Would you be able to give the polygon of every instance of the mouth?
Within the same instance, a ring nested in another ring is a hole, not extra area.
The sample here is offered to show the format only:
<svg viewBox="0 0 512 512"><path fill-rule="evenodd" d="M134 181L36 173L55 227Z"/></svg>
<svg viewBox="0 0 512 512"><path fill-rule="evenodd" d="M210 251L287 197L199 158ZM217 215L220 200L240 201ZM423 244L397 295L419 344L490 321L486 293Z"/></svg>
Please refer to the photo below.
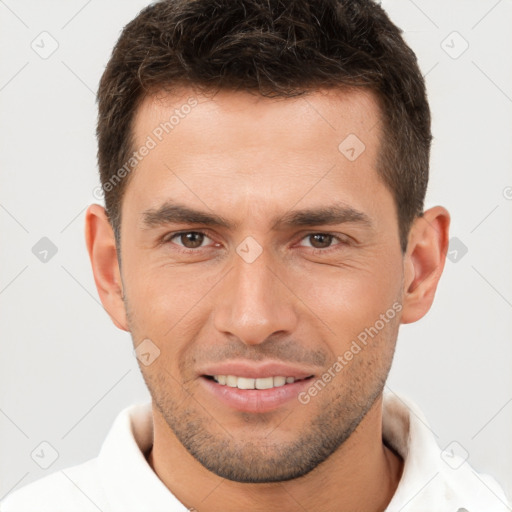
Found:
<svg viewBox="0 0 512 512"><path fill-rule="evenodd" d="M233 375L214 375L202 374L199 379L207 396L208 401L227 407L228 412L262 413L274 411L279 409L286 405L300 405L298 394L312 384L315 375L308 375L304 377L296 377L279 375L262 377L249 377Z"/></svg>
<svg viewBox="0 0 512 512"><path fill-rule="evenodd" d="M250 390L254 389L261 390L276 388L313 378L313 375L302 378L279 376L274 376L254 378L230 375L203 375L203 377L212 380L222 386L227 386L232 388L236 388L244 390Z"/></svg>

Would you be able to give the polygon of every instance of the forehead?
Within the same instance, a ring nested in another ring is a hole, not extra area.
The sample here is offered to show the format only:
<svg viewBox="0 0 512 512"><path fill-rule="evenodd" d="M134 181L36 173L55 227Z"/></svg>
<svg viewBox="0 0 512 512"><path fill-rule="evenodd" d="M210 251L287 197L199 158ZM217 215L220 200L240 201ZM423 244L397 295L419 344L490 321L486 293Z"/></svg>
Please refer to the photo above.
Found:
<svg viewBox="0 0 512 512"><path fill-rule="evenodd" d="M376 97L371 91L364 89L323 89L293 98L269 98L247 92L222 90L212 95L206 96L191 89L181 88L170 94L159 92L146 97L138 108L134 118L133 131L136 145L143 144L145 136L153 134L158 140L172 134L175 141L181 143L196 142L198 136L203 138L200 147L195 147L194 151L205 151L224 142L232 146L238 145L242 147L265 143L267 149L271 147L277 135L285 137L288 146L297 146L304 149L323 140L329 144L332 140L325 140L324 134L333 136L335 131L339 139L350 129L370 144L379 131L380 111Z"/></svg>
<svg viewBox="0 0 512 512"><path fill-rule="evenodd" d="M198 205L234 209L242 200L252 202L253 210L266 209L275 214L281 200L283 208L307 194L309 200L329 193L337 201L346 202L350 193L369 193L379 180L376 170L381 128L379 105L373 94L366 90L318 90L296 98L268 98L243 92L219 91L213 96L206 96L189 89L182 89L171 94L159 93L145 98L136 113L133 125L134 150L138 151L145 146L152 146L139 161L125 194L124 204L129 203L135 208L155 207L171 197L185 195Z"/></svg>

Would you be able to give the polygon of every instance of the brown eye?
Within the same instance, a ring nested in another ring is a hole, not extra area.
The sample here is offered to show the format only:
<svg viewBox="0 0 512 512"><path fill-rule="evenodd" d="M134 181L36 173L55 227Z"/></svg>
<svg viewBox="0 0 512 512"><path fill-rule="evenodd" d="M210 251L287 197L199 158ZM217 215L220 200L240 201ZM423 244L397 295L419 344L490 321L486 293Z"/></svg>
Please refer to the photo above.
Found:
<svg viewBox="0 0 512 512"><path fill-rule="evenodd" d="M322 233L312 234L307 236L310 240L311 246L315 248L321 249L330 247L331 244L334 238L333 235L326 234Z"/></svg>
<svg viewBox="0 0 512 512"><path fill-rule="evenodd" d="M205 237L204 233L196 232L185 232L174 235L170 240L176 239L182 242L177 245L181 245L186 248L190 249L194 249L200 247L204 241Z"/></svg>

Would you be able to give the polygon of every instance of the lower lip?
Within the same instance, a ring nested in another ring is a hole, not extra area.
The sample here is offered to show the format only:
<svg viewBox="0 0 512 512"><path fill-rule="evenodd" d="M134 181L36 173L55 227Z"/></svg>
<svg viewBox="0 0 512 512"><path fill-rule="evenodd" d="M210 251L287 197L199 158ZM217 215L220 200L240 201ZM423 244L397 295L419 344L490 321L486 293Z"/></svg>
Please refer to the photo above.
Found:
<svg viewBox="0 0 512 512"><path fill-rule="evenodd" d="M215 396L219 401L231 408L242 412L261 413L272 411L295 399L298 400L298 394L305 388L311 385L312 378L305 379L281 386L263 390L258 390L254 389L246 390L219 384L215 381L202 376L200 380L209 392Z"/></svg>

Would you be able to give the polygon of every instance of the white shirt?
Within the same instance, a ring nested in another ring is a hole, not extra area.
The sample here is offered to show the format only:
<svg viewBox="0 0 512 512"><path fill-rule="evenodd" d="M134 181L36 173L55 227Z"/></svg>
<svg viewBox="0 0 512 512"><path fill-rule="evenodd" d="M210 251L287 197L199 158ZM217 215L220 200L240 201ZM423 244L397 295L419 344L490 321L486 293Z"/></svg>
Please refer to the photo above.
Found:
<svg viewBox="0 0 512 512"><path fill-rule="evenodd" d="M167 488L150 467L145 457L153 441L153 431L151 403L133 405L123 410L115 420L97 458L75 466L55 472L8 495L0 504L0 512L122 512L184 512L188 510ZM404 460L404 470L396 492L385 512L499 512L510 511L505 495L496 482L488 476L476 473L465 461L450 450L441 452L423 416L414 404L395 395L385 393L383 403L383 438Z"/></svg>

